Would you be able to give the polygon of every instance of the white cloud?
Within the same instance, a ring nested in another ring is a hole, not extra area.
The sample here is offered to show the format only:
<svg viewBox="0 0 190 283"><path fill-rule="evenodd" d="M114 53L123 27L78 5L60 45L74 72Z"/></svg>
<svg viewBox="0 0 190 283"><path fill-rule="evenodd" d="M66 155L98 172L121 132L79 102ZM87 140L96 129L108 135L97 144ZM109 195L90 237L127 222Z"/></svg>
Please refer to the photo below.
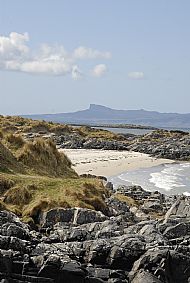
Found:
<svg viewBox="0 0 190 283"><path fill-rule="evenodd" d="M128 77L131 79L137 80L145 78L144 77L144 73L143 72L139 72L135 71L137 72L132 72L128 73Z"/></svg>
<svg viewBox="0 0 190 283"><path fill-rule="evenodd" d="M87 48L83 46L82 46L78 47L78 48L74 50L74 58L79 59L110 59L111 57L111 53L109 52L102 52L98 50L90 49L92 48Z"/></svg>
<svg viewBox="0 0 190 283"><path fill-rule="evenodd" d="M81 79L82 77L82 73L76 64L74 67L73 65L72 72L72 78L75 80Z"/></svg>
<svg viewBox="0 0 190 283"><path fill-rule="evenodd" d="M29 37L27 33L21 34L19 34L15 32L11 32L9 36L10 37L0 36L0 58L8 59L12 58L16 58L21 55L23 54L25 55L29 50L28 46L25 44L29 41Z"/></svg>
<svg viewBox="0 0 190 283"><path fill-rule="evenodd" d="M104 75L107 71L107 68L105 64L98 64L100 65L96 65L93 69L92 71L92 75L95 77L100 77Z"/></svg>
<svg viewBox="0 0 190 283"><path fill-rule="evenodd" d="M41 48L37 51L32 50L28 45L29 41L29 36L27 33L21 34L15 32L11 32L9 36L0 36L0 69L4 70L8 70L24 72L36 74L63 75L70 74L72 78L76 80L82 77L82 73L79 68L77 64L77 60L81 59L86 60L101 58L108 59L112 56L109 52L102 52L91 48L81 47L78 48L69 54L62 45L58 45L52 46L45 44L41 45ZM100 73L105 71L98 70Z"/></svg>

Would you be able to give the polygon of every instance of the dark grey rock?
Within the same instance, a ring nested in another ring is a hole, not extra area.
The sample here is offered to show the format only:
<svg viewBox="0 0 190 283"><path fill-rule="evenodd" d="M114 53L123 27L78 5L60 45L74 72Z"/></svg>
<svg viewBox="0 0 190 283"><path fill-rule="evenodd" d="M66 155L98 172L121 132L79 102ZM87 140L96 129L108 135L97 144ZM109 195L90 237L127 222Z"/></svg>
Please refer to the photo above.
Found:
<svg viewBox="0 0 190 283"><path fill-rule="evenodd" d="M73 222L75 223L73 224L82 224L96 222L100 222L105 220L108 219L102 212L98 211L96 211L88 209L80 209L80 208L76 210L75 217Z"/></svg>
<svg viewBox="0 0 190 283"><path fill-rule="evenodd" d="M66 209L60 208L56 208L58 209L52 209L46 212L42 212L40 215L39 219L41 226L45 228L47 227L51 227L57 223L59 222L64 223L82 224L95 222L102 221L109 219L101 212L88 209L76 208L70 208Z"/></svg>
<svg viewBox="0 0 190 283"><path fill-rule="evenodd" d="M59 208L41 213L39 220L41 225L39 231L30 230L28 225L23 224L14 214L6 211L0 211L0 281L6 278L11 282L44 282L59 283L63 282L90 283L99 283L103 282L114 283L138 282L173 283L189 283L190 273L190 223L188 205L189 197L180 197L167 214L166 220L158 219L150 219L149 214L144 212L144 217L137 217L145 208L152 211L160 211L164 214L172 204L175 198L165 196L157 192L147 192L139 187L129 187L123 186L119 188L119 192L134 199L138 204L136 211L128 205L114 199L114 192L107 202L112 212L109 217L99 212L87 209L78 208L66 209ZM162 210L159 205L163 206Z"/></svg>
<svg viewBox="0 0 190 283"><path fill-rule="evenodd" d="M108 259L108 264L114 269L122 269L128 271L130 271L132 267L134 262L145 252L145 243L143 237L140 237L132 235L125 235L118 238L119 239L116 238L110 250L109 256Z"/></svg>
<svg viewBox="0 0 190 283"><path fill-rule="evenodd" d="M169 239L179 238L187 235L190 231L190 224L188 225L184 223L180 223L174 226L168 227L167 227L163 234L163 235Z"/></svg>
<svg viewBox="0 0 190 283"><path fill-rule="evenodd" d="M161 283L164 281L161 281L156 277L150 273L142 269L140 270L139 271L135 277L131 282L132 283Z"/></svg>

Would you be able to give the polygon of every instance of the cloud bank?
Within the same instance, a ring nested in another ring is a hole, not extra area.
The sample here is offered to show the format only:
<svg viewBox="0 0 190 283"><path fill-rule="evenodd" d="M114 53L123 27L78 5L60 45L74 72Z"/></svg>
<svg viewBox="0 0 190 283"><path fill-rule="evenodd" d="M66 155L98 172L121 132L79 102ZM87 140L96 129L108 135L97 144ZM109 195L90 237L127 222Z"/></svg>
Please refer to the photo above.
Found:
<svg viewBox="0 0 190 283"><path fill-rule="evenodd" d="M45 44L41 45L40 49L36 51L32 50L29 46L30 39L28 33L20 34L15 32L11 32L8 36L0 36L0 69L3 70L19 71L21 72L37 74L56 75L65 75L70 74L73 79L76 80L80 79L83 75L78 65L82 60L106 59L106 60L111 58L111 53L107 51L103 52L98 50L82 46L80 46L70 53L66 51L64 47L59 45L53 46L47 45ZM94 77L100 77L105 73L106 69L106 64L99 64L94 67Z"/></svg>

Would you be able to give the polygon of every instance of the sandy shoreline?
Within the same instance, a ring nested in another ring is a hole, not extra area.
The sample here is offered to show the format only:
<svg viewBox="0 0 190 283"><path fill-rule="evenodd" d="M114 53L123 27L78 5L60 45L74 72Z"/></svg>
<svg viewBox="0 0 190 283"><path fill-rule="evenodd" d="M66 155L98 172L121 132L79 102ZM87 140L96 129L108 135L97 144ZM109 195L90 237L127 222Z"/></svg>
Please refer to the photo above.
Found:
<svg viewBox="0 0 190 283"><path fill-rule="evenodd" d="M131 170L135 170L143 168L147 168L163 164L171 163L175 162L173 160L163 159L157 159L146 154L136 152L105 150L78 149L64 149L60 151L63 151L69 157L73 164L73 168L75 169L78 174L84 174L84 173L104 176L109 177Z"/></svg>

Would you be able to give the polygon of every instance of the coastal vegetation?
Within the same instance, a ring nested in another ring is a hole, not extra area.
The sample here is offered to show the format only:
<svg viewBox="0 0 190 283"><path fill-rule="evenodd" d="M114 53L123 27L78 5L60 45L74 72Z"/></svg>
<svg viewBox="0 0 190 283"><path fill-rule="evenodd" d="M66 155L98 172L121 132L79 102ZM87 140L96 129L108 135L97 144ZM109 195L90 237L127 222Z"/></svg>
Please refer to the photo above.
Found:
<svg viewBox="0 0 190 283"><path fill-rule="evenodd" d="M138 201L133 198L129 196L124 195L121 193L116 193L115 195L115 199L120 200L118 201L126 203L129 207L139 207L140 205L139 201Z"/></svg>
<svg viewBox="0 0 190 283"><path fill-rule="evenodd" d="M80 207L98 210L106 213L107 207L104 196L108 195L108 191L104 186L101 180L94 178L82 178L73 170L71 162L64 153L58 151L54 142L50 139L35 138L31 140L27 140L23 138L22 133L29 129L34 131L47 129L51 127L56 131L70 131L70 128L64 125L55 125L50 123L33 121L17 117L1 117L0 164L0 207L6 209L15 213L27 222L33 222L37 214L43 211L58 207L68 208L73 207Z"/></svg>
<svg viewBox="0 0 190 283"><path fill-rule="evenodd" d="M1 114L0 119L0 138L3 135L12 134L10 133L18 134L22 134L30 132L31 133L39 133L43 134L47 133L62 134L68 133L66 134L77 134L81 136L82 137L92 138L94 137L107 140L122 140L125 138L121 135L119 135L106 130L92 128L88 126L79 126L77 127L64 124L49 122L43 120L39 121L40 120L34 120L17 116L2 116Z"/></svg>

